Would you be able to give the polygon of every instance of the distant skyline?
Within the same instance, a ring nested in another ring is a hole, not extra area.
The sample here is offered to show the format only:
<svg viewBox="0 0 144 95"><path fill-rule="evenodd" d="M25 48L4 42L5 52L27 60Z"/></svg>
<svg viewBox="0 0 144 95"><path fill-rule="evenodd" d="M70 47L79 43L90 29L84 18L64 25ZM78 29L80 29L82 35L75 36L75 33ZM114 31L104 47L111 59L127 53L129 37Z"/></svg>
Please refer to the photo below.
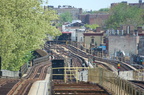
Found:
<svg viewBox="0 0 144 95"><path fill-rule="evenodd" d="M44 3L45 4L42 4L46 6L51 5L55 7L59 7L57 6L59 5L63 6L61 5L67 5L74 6L76 8L82 8L84 10L89 10L87 11L92 10L98 10L102 8L109 8L111 5L111 3L118 3L123 1L127 1L129 3L137 3L140 1L138 0L84 0L86 1L82 0L43 0L44 2L48 1L48 4Z"/></svg>

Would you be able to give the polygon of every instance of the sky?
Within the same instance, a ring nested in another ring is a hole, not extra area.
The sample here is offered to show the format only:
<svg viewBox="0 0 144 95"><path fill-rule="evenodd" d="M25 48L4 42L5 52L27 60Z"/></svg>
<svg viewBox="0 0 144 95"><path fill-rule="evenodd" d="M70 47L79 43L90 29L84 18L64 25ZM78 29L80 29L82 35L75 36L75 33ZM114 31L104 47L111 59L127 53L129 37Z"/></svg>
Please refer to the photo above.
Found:
<svg viewBox="0 0 144 95"><path fill-rule="evenodd" d="M48 1L48 4L44 3L43 5L48 6L46 5L51 5L55 7L59 7L57 6L59 5L63 6L61 5L67 5L74 6L76 8L82 8L84 10L88 10L86 11L93 10L98 10L102 8L109 8L111 4L112 3L116 3L124 1L127 1L129 3L138 3L139 1L140 0L44 0L44 2L47 2Z"/></svg>

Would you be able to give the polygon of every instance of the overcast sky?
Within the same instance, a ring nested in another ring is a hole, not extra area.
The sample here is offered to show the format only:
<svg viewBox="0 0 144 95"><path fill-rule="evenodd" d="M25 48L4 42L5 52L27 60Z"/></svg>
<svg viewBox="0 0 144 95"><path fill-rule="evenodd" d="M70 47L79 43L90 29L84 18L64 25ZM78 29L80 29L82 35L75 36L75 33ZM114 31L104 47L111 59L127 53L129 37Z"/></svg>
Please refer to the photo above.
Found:
<svg viewBox="0 0 144 95"><path fill-rule="evenodd" d="M111 4L112 3L116 3L124 1L127 1L129 3L138 3L139 0L45 0L43 1L48 1L48 4L44 3L43 5L53 5L54 7L58 7L58 5L62 5L60 6L65 5L69 5L73 6L77 8L82 8L84 10L98 10L102 8L109 8Z"/></svg>

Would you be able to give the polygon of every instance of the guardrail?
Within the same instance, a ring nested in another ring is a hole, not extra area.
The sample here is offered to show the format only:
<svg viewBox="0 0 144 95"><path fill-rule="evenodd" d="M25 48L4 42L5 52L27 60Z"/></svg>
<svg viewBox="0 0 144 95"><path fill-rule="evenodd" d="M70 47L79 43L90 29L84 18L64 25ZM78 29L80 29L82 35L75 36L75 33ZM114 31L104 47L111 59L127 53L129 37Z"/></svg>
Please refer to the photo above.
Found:
<svg viewBox="0 0 144 95"><path fill-rule="evenodd" d="M28 64L26 63L22 66L21 67L21 73L22 75L26 73L28 69Z"/></svg>
<svg viewBox="0 0 144 95"><path fill-rule="evenodd" d="M34 59L33 61L33 65L36 64L40 63L41 62L48 61L49 59L49 55L46 55L46 56Z"/></svg>
<svg viewBox="0 0 144 95"><path fill-rule="evenodd" d="M113 92L114 95L144 95L144 90L138 87L137 87L128 81L127 81L123 79L122 79L114 73L110 71L100 68L95 68L93 69L89 69L88 74L88 81L91 82L100 84L102 86L112 92Z"/></svg>
<svg viewBox="0 0 144 95"><path fill-rule="evenodd" d="M78 83L78 82L80 79L80 74L79 76L80 72L80 71L87 70L90 68L88 67L59 67L55 68L52 68L52 70L56 70L56 69L58 70L63 69L64 71L63 73L59 73L59 72L51 75L54 76L64 76L64 81L65 83L69 81L73 81L71 80L75 79L77 83Z"/></svg>

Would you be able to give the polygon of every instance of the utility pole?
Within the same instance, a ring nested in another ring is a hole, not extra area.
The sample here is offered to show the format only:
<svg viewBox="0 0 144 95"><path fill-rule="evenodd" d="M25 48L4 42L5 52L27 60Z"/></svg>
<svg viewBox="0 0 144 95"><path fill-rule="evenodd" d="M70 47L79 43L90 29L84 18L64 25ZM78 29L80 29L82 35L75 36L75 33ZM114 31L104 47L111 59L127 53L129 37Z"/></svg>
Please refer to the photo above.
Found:
<svg viewBox="0 0 144 95"><path fill-rule="evenodd" d="M2 75L1 67L2 65L2 59L0 55L0 78Z"/></svg>

